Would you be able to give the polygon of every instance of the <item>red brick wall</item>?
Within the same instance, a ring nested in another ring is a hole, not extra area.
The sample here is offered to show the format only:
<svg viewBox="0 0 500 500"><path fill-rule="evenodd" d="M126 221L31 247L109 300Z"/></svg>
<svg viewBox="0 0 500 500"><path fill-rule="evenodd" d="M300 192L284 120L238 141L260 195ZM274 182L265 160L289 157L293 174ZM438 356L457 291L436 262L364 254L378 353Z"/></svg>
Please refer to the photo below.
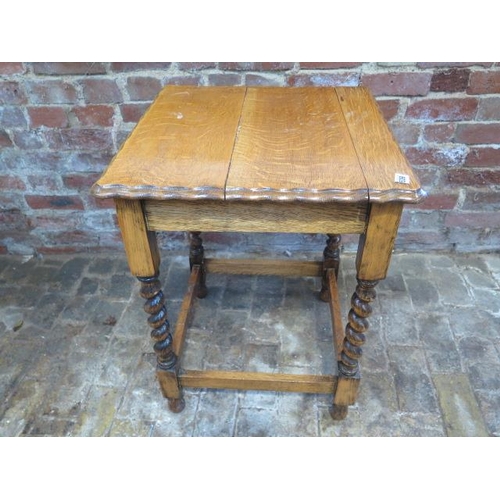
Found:
<svg viewBox="0 0 500 500"><path fill-rule="evenodd" d="M396 136L430 195L424 205L407 206L397 244L397 250L428 250L487 251L500 249L500 63L271 63L206 63L0 63L0 252L20 253L70 251L121 246L112 207L108 201L98 201L89 196L89 189L161 87L167 84L224 85L262 85L299 86L366 85L373 91ZM278 250L309 250L322 248L324 236L289 236L272 238ZM213 246L237 244L243 249L256 249L270 240L242 235L212 235L207 237ZM183 245L183 236L176 235L164 245ZM353 247L355 238L346 238L347 244Z"/></svg>

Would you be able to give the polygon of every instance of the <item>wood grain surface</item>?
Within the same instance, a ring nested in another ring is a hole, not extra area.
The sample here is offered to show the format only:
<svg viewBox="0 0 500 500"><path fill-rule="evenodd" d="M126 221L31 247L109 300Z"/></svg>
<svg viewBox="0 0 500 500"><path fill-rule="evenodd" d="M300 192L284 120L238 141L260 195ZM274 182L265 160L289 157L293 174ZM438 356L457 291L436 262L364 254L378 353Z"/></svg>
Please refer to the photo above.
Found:
<svg viewBox="0 0 500 500"><path fill-rule="evenodd" d="M321 276L323 272L323 261L317 261L288 260L282 259L222 259L206 258L205 265L208 273L251 275L297 276Z"/></svg>
<svg viewBox="0 0 500 500"><path fill-rule="evenodd" d="M353 377L338 377L337 381L337 385L334 398L334 405L347 406L351 405L355 403L358 395L360 383L360 378L358 374L357 376Z"/></svg>
<svg viewBox="0 0 500 500"><path fill-rule="evenodd" d="M246 89L242 87L207 87L167 86L160 93L124 144L101 179L94 186L93 191L96 196L104 197L153 198L157 199L180 198L203 198L222 199L236 132Z"/></svg>
<svg viewBox="0 0 500 500"><path fill-rule="evenodd" d="M129 267L132 275L144 277L150 277L155 275L159 272L160 258L160 254L155 233L147 229L141 200L115 199L117 218L126 252Z"/></svg>
<svg viewBox="0 0 500 500"><path fill-rule="evenodd" d="M173 337L172 350L179 359L180 357L181 359L185 336L187 330L193 303L195 293L201 273L200 265L196 265L192 268L188 282L188 287L182 303L181 308L178 314L176 325Z"/></svg>
<svg viewBox="0 0 500 500"><path fill-rule="evenodd" d="M403 208L403 203L392 202L392 203L377 204L375 203L371 204L369 218L366 231L360 237L356 259L357 277L363 280L378 280L385 279L389 267L393 249L398 230Z"/></svg>
<svg viewBox="0 0 500 500"><path fill-rule="evenodd" d="M191 200L196 199L297 201L318 202L399 201L414 204L426 197L416 176L393 137L368 89L361 87L320 88L316 87L291 88L265 87L213 87L167 86L160 93L92 190L93 195L101 197L144 198L162 200L176 199Z"/></svg>
<svg viewBox="0 0 500 500"><path fill-rule="evenodd" d="M326 201L337 200L353 201L366 199L366 185L334 88L248 88L242 113L238 138L236 142L226 187L226 199L254 199Z"/></svg>
<svg viewBox="0 0 500 500"><path fill-rule="evenodd" d="M323 393L330 394L334 393L336 384L337 377L333 375L301 375L293 374L221 371L206 371L186 370L179 375L180 382L182 386L196 388L259 390L281 391L288 392Z"/></svg>
<svg viewBox="0 0 500 500"><path fill-rule="evenodd" d="M369 191L369 198L371 202L380 202L397 200L412 203L418 202L425 198L426 194L421 188L417 177L399 147L381 114L375 101L368 89L361 87L338 87L336 90L345 118ZM394 181L402 174L407 176L408 184Z"/></svg>
<svg viewBox="0 0 500 500"><path fill-rule="evenodd" d="M227 202L212 200L195 200L191 201L173 200L166 202L155 200L143 200L149 230L221 232L225 231L248 232L334 233L353 234L362 233L365 229L368 208L366 203L329 203L317 204L301 202L277 203L270 201L239 201Z"/></svg>
<svg viewBox="0 0 500 500"><path fill-rule="evenodd" d="M344 327L342 321L338 287L334 269L327 269L327 275L329 294L329 302L332 324L335 352L337 360L339 361L344 339Z"/></svg>

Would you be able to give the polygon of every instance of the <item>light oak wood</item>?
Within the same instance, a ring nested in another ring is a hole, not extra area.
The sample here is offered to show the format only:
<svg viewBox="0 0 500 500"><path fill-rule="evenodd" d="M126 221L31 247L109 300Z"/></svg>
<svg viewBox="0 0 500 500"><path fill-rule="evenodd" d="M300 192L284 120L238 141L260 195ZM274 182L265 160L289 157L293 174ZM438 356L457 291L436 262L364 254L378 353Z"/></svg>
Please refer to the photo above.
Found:
<svg viewBox="0 0 500 500"><path fill-rule="evenodd" d="M181 389L179 385L179 381L175 371L157 370L156 374L160 387L162 393L165 398L176 400L177 399L182 399L182 393Z"/></svg>
<svg viewBox="0 0 500 500"><path fill-rule="evenodd" d="M242 113L238 138L236 142L226 187L226 199L252 199L327 201L335 200L356 201L367 199L367 188L334 88L278 88L260 87L248 89Z"/></svg>
<svg viewBox="0 0 500 500"><path fill-rule="evenodd" d="M322 261L306 261L278 259L217 259L207 258L205 261L206 270L210 273L230 274L251 275L267 275L290 276L321 276L323 271L322 265Z"/></svg>
<svg viewBox="0 0 500 500"><path fill-rule="evenodd" d="M156 200L144 200L144 206L149 230L221 232L227 231L248 232L318 233L325 232L351 234L359 234L365 230L367 213L367 204L362 202L349 204L337 203L276 203L268 201L254 202L222 202L211 200L195 200L188 202L177 200L163 202Z"/></svg>
<svg viewBox="0 0 500 500"><path fill-rule="evenodd" d="M337 382L334 399L334 404L341 406L347 406L351 405L355 403L358 395L360 382L360 376L356 376L354 377L338 377Z"/></svg>
<svg viewBox="0 0 500 500"><path fill-rule="evenodd" d="M118 218L131 272L142 281L141 295L148 299L146 306L159 360L157 374L163 394L167 397L172 411L181 411L184 406L181 386L192 387L286 391L334 394L331 416L336 419L346 418L348 406L355 402L359 388L359 365L376 283L386 275L404 203L420 202L425 195L416 176L399 148L369 91L363 88L319 88L165 87L92 190L94 196L115 198ZM175 362L181 354L195 294L204 297L203 280L205 272L217 273L322 276L321 298L329 303L339 375L300 375L215 371L182 371ZM329 238L322 262L244 259L237 261L204 258L200 232L328 233ZM190 263L192 270L173 339L170 343L164 298L157 278L160 260L155 234L157 230L191 232ZM352 299L345 334L342 327L336 273L338 269L340 234L361 233L356 262L358 285Z"/></svg>
<svg viewBox="0 0 500 500"><path fill-rule="evenodd" d="M173 339L172 348L177 357L180 358L182 354L182 350L187 329L190 315L196 290L200 278L201 270L199 265L194 265L192 268L188 283L188 287L179 312L174 334Z"/></svg>
<svg viewBox="0 0 500 500"><path fill-rule="evenodd" d="M215 371L205 371L187 370L178 376L183 387L221 389L264 390L283 392L296 392L332 394L335 390L336 382L336 376L310 375L280 374L249 372Z"/></svg>
<svg viewBox="0 0 500 500"><path fill-rule="evenodd" d="M356 261L357 273L359 279L366 280L380 280L386 278L403 208L403 203L394 203L371 204L368 223L366 232L360 237Z"/></svg>
<svg viewBox="0 0 500 500"><path fill-rule="evenodd" d="M242 87L209 87L167 86L162 90L116 156L105 173L93 188L94 195L101 197L154 198L158 199L179 198L202 198L223 199L225 184L246 89Z"/></svg>
<svg viewBox="0 0 500 500"><path fill-rule="evenodd" d="M348 411L348 407L356 402L358 396L360 383L360 378L359 373L352 377L346 377L338 376L337 383L332 406L330 409L330 415L335 420L342 420L346 418Z"/></svg>
<svg viewBox="0 0 500 500"><path fill-rule="evenodd" d="M403 201L409 203L421 202L427 196L421 188L417 177L399 147L387 125L374 99L367 88L338 87L336 90L352 139L369 191L370 202ZM394 182L397 174L402 174L408 176L408 184Z"/></svg>
<svg viewBox="0 0 500 500"><path fill-rule="evenodd" d="M166 86L160 93L92 190L94 196L107 197L166 199L223 199L293 201L334 201L341 202L369 201L383 202L390 201L419 202L425 197L416 176L399 148L368 89L357 87L323 88L221 87ZM395 174L408 175L409 184L395 182Z"/></svg>
<svg viewBox="0 0 500 500"><path fill-rule="evenodd" d="M160 256L157 244L155 233L147 229L141 202L141 200L115 199L117 217L120 228L131 273L135 276L151 277L157 274L159 270L160 260Z"/></svg>
<svg viewBox="0 0 500 500"><path fill-rule="evenodd" d="M181 386L179 385L179 381L176 370L167 370L169 371L161 370L156 370L156 376L163 396L168 399L168 406L170 410L175 413L179 413L185 408L185 403Z"/></svg>
<svg viewBox="0 0 500 500"><path fill-rule="evenodd" d="M329 303L333 330L334 342L334 346L337 360L339 360L341 355L344 338L344 329L342 320L337 282L334 269L327 269L327 279L329 294Z"/></svg>

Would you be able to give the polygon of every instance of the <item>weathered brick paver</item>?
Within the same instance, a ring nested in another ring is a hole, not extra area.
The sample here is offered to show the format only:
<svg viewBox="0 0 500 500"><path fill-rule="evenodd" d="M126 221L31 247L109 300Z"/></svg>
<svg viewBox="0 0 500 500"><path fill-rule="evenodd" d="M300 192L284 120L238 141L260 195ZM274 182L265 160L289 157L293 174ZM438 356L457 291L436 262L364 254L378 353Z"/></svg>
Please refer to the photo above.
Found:
<svg viewBox="0 0 500 500"><path fill-rule="evenodd" d="M500 436L500 256L495 254L395 254L388 278L380 284L361 363L362 379L359 399L343 422L334 422L328 414L331 396L273 392L185 389L186 408L181 414L169 413L154 376L155 360L138 282L129 275L123 255L94 254L64 255L28 259L14 256L0 256L0 436L448 436ZM208 276L209 297L197 303L187 336L181 366L193 369L227 369L295 373L335 373L329 307L318 300L319 280L307 278ZM175 324L189 273L187 256L165 251L161 271L171 324ZM343 254L339 282L344 319L355 284L354 255Z"/></svg>

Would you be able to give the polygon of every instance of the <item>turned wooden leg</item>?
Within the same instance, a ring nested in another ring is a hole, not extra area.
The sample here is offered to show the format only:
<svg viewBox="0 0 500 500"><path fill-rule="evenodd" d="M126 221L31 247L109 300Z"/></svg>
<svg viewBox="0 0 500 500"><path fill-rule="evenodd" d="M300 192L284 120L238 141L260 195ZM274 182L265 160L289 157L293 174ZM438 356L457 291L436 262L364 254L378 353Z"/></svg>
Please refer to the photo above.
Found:
<svg viewBox="0 0 500 500"><path fill-rule="evenodd" d="M142 204L140 200L119 199L115 200L118 220L131 273L138 278L141 283L141 295L146 301L144 309L150 315L148 322L153 330L151 334L155 341L154 348L157 355L157 369L156 373L163 396L168 399L169 408L176 413L184 408L184 402L178 380L177 372L178 368L176 356L172 349L172 337L170 333L165 304L165 300L158 277L160 264L160 256L155 232L148 230Z"/></svg>
<svg viewBox="0 0 500 500"><path fill-rule="evenodd" d="M340 253L341 235L337 234L328 234L328 238L326 242L326 246L323 253L323 268L322 287L320 293L320 299L325 302L329 302L329 294L327 274L327 269L334 269L336 278L338 278L338 274L340 261Z"/></svg>
<svg viewBox="0 0 500 500"><path fill-rule="evenodd" d="M376 294L374 288L378 282L386 277L403 207L402 203L386 203L382 204L372 203L369 207L369 213L365 232L360 237L356 261L357 278L358 284L351 301L351 309L349 313L341 355L338 364L338 377L331 417L338 420L346 417L348 407L356 401L360 381L359 362L362 352L362 346L365 341L365 333L368 328L368 318L372 311L370 303L375 299Z"/></svg>
<svg viewBox="0 0 500 500"><path fill-rule="evenodd" d="M375 287L379 281L369 281L357 279L358 283L356 290L351 299L351 308L348 315L348 322L346 326L345 335L341 357L339 364L340 375L350 377L355 376L359 370L359 364L358 360L362 354L362 346L365 342L366 338L364 334L368 329L369 325L367 318L372 314L372 308L370 304L376 297Z"/></svg>
<svg viewBox="0 0 500 500"><path fill-rule="evenodd" d="M199 299L206 297L208 292L206 285L206 270L204 264L204 248L202 244L202 239L200 236L200 232L189 232L190 244L190 252L189 256L190 268L192 269L193 265L200 265L200 276L196 295Z"/></svg>
<svg viewBox="0 0 500 500"><path fill-rule="evenodd" d="M375 287L379 281L374 281L362 280L358 278L358 284L356 290L351 299L351 308L348 315L348 321L345 331L345 336L342 350L338 364L338 384L331 413L332 418L338 420L345 418L347 414L348 405L353 404L356 399L360 380L359 373L359 360L362 355L362 347L366 340L365 333L368 329L369 325L367 318L371 315L372 311L371 303L376 297Z"/></svg>
<svg viewBox="0 0 500 500"><path fill-rule="evenodd" d="M152 329L151 336L155 343L153 347L157 357L157 374L163 394L168 400L170 410L177 413L181 411L184 407L184 400L177 379L177 357L173 351L172 346L172 337L168 320L165 299L158 276L158 275L150 277L137 277L141 284L140 295L146 300L144 307L145 312L149 314L148 323Z"/></svg>

